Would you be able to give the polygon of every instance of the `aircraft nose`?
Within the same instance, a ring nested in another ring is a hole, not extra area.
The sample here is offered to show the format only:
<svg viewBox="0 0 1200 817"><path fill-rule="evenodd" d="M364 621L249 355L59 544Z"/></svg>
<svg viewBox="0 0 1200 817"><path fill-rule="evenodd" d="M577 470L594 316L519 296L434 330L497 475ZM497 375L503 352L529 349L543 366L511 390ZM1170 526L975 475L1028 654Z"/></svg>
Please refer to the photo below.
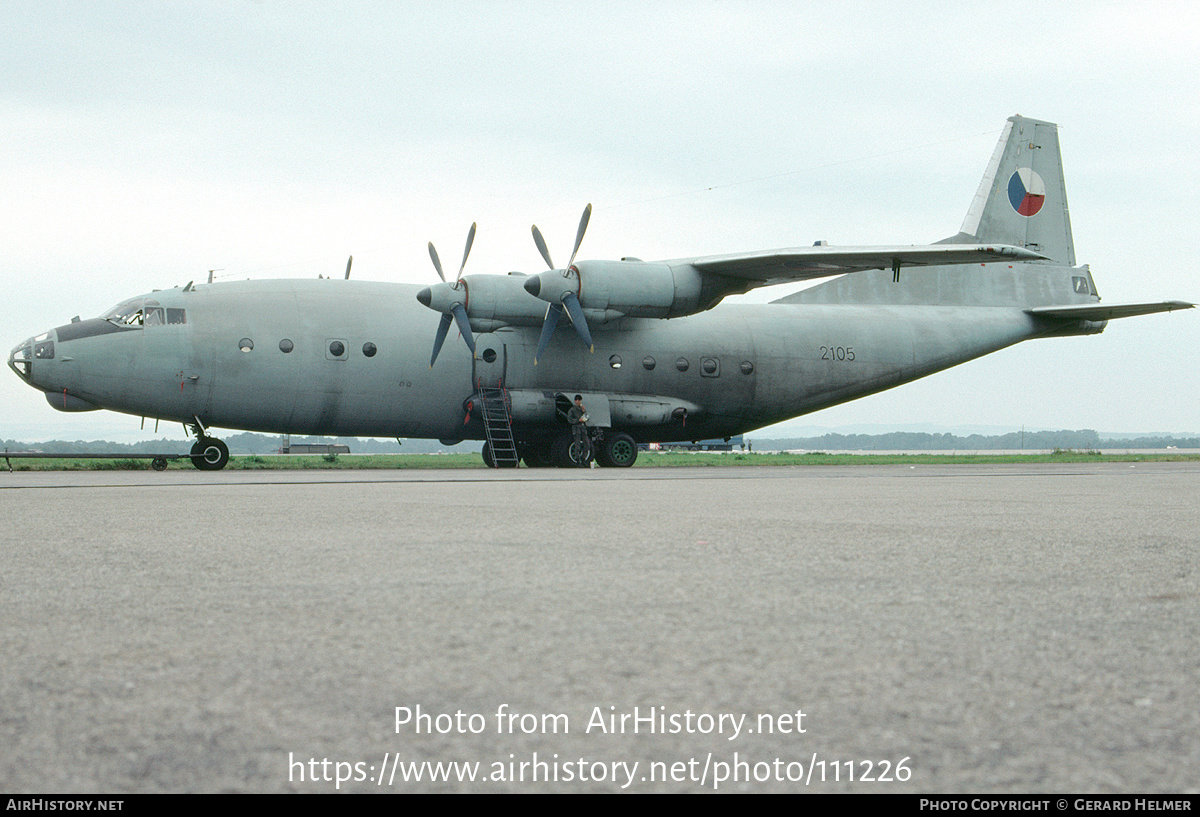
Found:
<svg viewBox="0 0 1200 817"><path fill-rule="evenodd" d="M12 350L8 358L8 365L16 374L24 379L27 377L27 369L24 370L20 367L28 367L28 347L22 344Z"/></svg>
<svg viewBox="0 0 1200 817"><path fill-rule="evenodd" d="M40 388L34 379L34 360L53 360L55 353L53 332L47 332L29 339L15 347L11 351L7 361L9 366L21 379L30 384Z"/></svg>
<svg viewBox="0 0 1200 817"><path fill-rule="evenodd" d="M32 340L28 340L12 349L8 358L8 366L20 377L28 383L32 366L33 354L33 347Z"/></svg>

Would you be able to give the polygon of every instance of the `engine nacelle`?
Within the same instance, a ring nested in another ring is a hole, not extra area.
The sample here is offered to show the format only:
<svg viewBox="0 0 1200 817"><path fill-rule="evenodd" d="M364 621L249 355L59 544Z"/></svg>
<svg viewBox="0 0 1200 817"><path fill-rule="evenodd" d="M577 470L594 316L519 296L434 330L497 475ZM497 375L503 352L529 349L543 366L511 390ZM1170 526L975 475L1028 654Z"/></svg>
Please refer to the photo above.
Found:
<svg viewBox="0 0 1200 817"><path fill-rule="evenodd" d="M564 270L550 270L525 279L524 288L539 299L552 303L560 302L566 292L574 293L587 314L604 314L615 317L671 318L691 314L707 307L702 305L703 276L691 264L674 265L636 261L581 261Z"/></svg>
<svg viewBox="0 0 1200 817"><path fill-rule="evenodd" d="M511 274L505 276L489 275L468 275L454 283L439 283L420 291L417 296L419 302L437 312L449 313L455 303L464 305L473 330L487 332L506 325L540 325L544 318L546 310L545 304L530 297L522 286L526 276Z"/></svg>

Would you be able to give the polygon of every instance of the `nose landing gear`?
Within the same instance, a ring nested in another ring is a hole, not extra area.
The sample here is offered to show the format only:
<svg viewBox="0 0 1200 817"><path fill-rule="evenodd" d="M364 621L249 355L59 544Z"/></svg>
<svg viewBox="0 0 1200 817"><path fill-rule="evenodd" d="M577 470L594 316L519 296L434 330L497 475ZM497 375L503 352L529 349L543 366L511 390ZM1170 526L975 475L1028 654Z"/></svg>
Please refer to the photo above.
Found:
<svg viewBox="0 0 1200 817"><path fill-rule="evenodd" d="M221 440L208 436L207 431L198 417L193 417L194 422L190 424L192 432L197 438L190 451L190 458L194 466L199 470L212 471L220 470L226 466L230 457L227 445Z"/></svg>
<svg viewBox="0 0 1200 817"><path fill-rule="evenodd" d="M193 445L190 452L190 458L194 466L200 470L215 471L224 468L230 457L227 445L219 439L208 437L200 437Z"/></svg>

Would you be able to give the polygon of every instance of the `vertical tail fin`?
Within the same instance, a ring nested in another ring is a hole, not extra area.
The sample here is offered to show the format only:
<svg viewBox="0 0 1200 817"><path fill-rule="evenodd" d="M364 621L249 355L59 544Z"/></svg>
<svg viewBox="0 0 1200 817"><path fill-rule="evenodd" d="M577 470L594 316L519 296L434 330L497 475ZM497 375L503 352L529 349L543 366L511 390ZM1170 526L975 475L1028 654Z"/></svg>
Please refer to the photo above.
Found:
<svg viewBox="0 0 1200 817"><path fill-rule="evenodd" d="M950 239L949 243L1001 243L1029 248L1049 257L1053 263L1074 267L1075 258L1056 124L1013 115L1009 119L958 236Z"/></svg>

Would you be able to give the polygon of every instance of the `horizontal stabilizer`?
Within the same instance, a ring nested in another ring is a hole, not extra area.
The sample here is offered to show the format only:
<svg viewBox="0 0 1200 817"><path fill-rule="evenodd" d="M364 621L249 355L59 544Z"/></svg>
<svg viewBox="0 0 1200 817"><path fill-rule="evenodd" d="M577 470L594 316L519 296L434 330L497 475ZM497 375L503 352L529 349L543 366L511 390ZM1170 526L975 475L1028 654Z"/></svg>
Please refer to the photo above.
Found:
<svg viewBox="0 0 1200 817"><path fill-rule="evenodd" d="M1105 305L1097 304L1087 304L1063 306L1036 307L1027 309L1026 312L1036 317L1058 318L1076 320L1099 321L1193 308L1194 304L1181 301L1167 301L1154 303Z"/></svg>
<svg viewBox="0 0 1200 817"><path fill-rule="evenodd" d="M807 280L873 269L895 269L899 267L967 264L1006 261L1030 261L1045 260L1045 256L1028 249L999 244L938 244L865 247L832 247L827 245L688 259L687 263L704 273L710 273L756 281L761 285Z"/></svg>

